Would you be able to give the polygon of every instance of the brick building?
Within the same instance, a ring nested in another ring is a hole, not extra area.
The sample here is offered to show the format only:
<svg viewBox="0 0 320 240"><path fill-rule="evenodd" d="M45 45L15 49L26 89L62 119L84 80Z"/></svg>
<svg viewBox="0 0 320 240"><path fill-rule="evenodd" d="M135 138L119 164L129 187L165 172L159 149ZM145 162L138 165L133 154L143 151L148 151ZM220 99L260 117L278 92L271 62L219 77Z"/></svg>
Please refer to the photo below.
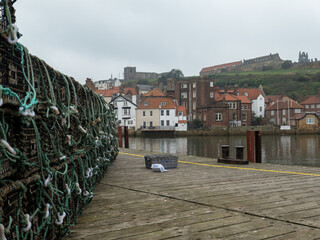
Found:
<svg viewBox="0 0 320 240"><path fill-rule="evenodd" d="M318 88L318 94L316 95L312 95L308 97L303 101L301 103L302 106L304 106L307 112L313 112L318 114L319 116L320 114L320 88Z"/></svg>

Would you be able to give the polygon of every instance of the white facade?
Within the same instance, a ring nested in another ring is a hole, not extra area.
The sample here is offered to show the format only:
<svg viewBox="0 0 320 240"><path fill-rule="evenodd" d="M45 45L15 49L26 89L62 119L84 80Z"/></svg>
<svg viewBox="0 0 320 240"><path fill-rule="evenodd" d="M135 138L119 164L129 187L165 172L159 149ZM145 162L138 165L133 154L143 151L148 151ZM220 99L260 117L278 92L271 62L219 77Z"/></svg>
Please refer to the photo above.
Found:
<svg viewBox="0 0 320 240"><path fill-rule="evenodd" d="M134 128L136 125L136 111L137 105L133 103L130 99L126 98L125 96L119 95L110 102L110 104L113 104L115 110L116 116L119 126L127 126L130 128Z"/></svg>
<svg viewBox="0 0 320 240"><path fill-rule="evenodd" d="M253 99L252 102L252 112L254 113L256 117L265 117L265 99L263 95L261 94L256 98L258 99Z"/></svg>
<svg viewBox="0 0 320 240"><path fill-rule="evenodd" d="M178 119L176 116L176 110L174 109L160 109L160 129L175 129L175 128L178 124Z"/></svg>
<svg viewBox="0 0 320 240"><path fill-rule="evenodd" d="M96 87L100 90L112 89L112 88L116 87L120 87L121 85L121 80L116 78L115 79L103 80L101 80L93 82Z"/></svg>

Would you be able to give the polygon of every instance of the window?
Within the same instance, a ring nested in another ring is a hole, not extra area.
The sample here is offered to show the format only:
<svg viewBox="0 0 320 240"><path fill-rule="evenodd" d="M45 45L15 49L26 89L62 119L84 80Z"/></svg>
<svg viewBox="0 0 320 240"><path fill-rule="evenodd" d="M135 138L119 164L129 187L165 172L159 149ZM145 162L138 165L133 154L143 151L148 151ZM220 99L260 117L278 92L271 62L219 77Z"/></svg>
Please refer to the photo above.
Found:
<svg viewBox="0 0 320 240"><path fill-rule="evenodd" d="M262 112L262 107L260 107L260 112Z"/></svg>
<svg viewBox="0 0 320 240"><path fill-rule="evenodd" d="M245 110L248 110L248 106L246 104L244 107Z"/></svg>
<svg viewBox="0 0 320 240"><path fill-rule="evenodd" d="M313 103L311 106L310 104L310 108L315 108L315 105Z"/></svg>
<svg viewBox="0 0 320 240"><path fill-rule="evenodd" d="M144 120L143 124L143 128L146 128L146 122Z"/></svg>
<svg viewBox="0 0 320 240"><path fill-rule="evenodd" d="M181 88L187 88L187 84L181 84Z"/></svg>
<svg viewBox="0 0 320 240"><path fill-rule="evenodd" d="M216 113L215 116L216 121L222 121L222 113Z"/></svg>
<svg viewBox="0 0 320 240"><path fill-rule="evenodd" d="M169 116L170 114L169 110L166 110L166 115Z"/></svg>
<svg viewBox="0 0 320 240"><path fill-rule="evenodd" d="M166 106L166 102L161 102L161 106Z"/></svg>
<svg viewBox="0 0 320 240"><path fill-rule="evenodd" d="M182 92L181 94L181 98L187 98L187 93L186 92Z"/></svg>
<svg viewBox="0 0 320 240"><path fill-rule="evenodd" d="M123 115L130 115L130 108L126 109L123 109Z"/></svg>
<svg viewBox="0 0 320 240"><path fill-rule="evenodd" d="M309 105L305 105L306 108L309 108Z"/></svg>
<svg viewBox="0 0 320 240"><path fill-rule="evenodd" d="M150 116L153 116L153 111L150 111Z"/></svg>
<svg viewBox="0 0 320 240"><path fill-rule="evenodd" d="M236 109L236 103L234 101L232 104L232 108L235 109Z"/></svg>
<svg viewBox="0 0 320 240"><path fill-rule="evenodd" d="M168 126L170 125L170 121L168 119L166 122L167 127Z"/></svg>
<svg viewBox="0 0 320 240"><path fill-rule="evenodd" d="M319 108L320 108L320 104L317 104L316 107Z"/></svg>
<svg viewBox="0 0 320 240"><path fill-rule="evenodd" d="M314 118L306 118L306 124L315 124Z"/></svg>
<svg viewBox="0 0 320 240"><path fill-rule="evenodd" d="M151 120L149 124L150 124L150 127L153 127L153 122Z"/></svg>
<svg viewBox="0 0 320 240"><path fill-rule="evenodd" d="M148 102L144 102L144 106L148 106Z"/></svg>
<svg viewBox="0 0 320 240"><path fill-rule="evenodd" d="M161 116L164 116L164 110L161 110Z"/></svg>
<svg viewBox="0 0 320 240"><path fill-rule="evenodd" d="M286 115L286 109L283 109L282 111L283 115Z"/></svg>
<svg viewBox="0 0 320 240"><path fill-rule="evenodd" d="M196 102L194 100L193 105L193 110L197 109L196 108Z"/></svg>
<svg viewBox="0 0 320 240"><path fill-rule="evenodd" d="M210 98L214 98L214 93L212 92L210 92Z"/></svg>
<svg viewBox="0 0 320 240"><path fill-rule="evenodd" d="M164 126L164 120L161 120L161 126Z"/></svg>
<svg viewBox="0 0 320 240"><path fill-rule="evenodd" d="M297 113L301 113L301 109L295 109L294 112Z"/></svg>
<svg viewBox="0 0 320 240"><path fill-rule="evenodd" d="M178 116L183 116L183 112L181 111L179 111L178 114Z"/></svg>
<svg viewBox="0 0 320 240"><path fill-rule="evenodd" d="M145 111L143 111L142 114L144 116L146 116Z"/></svg>
<svg viewBox="0 0 320 240"><path fill-rule="evenodd" d="M206 112L204 112L203 115L203 121L206 121Z"/></svg>
<svg viewBox="0 0 320 240"><path fill-rule="evenodd" d="M193 88L196 88L196 83L194 82L193 84Z"/></svg>
<svg viewBox="0 0 320 240"><path fill-rule="evenodd" d="M242 121L247 121L247 113L242 113Z"/></svg>
<svg viewBox="0 0 320 240"><path fill-rule="evenodd" d="M237 120L237 114L235 113L233 113L233 120Z"/></svg>
<svg viewBox="0 0 320 240"><path fill-rule="evenodd" d="M123 105L126 106L128 105L128 102L126 101L125 100Z"/></svg>
<svg viewBox="0 0 320 240"><path fill-rule="evenodd" d="M193 91L193 98L196 98L196 91Z"/></svg>
<svg viewBox="0 0 320 240"><path fill-rule="evenodd" d="M214 85L213 81L210 81L210 87L213 87Z"/></svg>
<svg viewBox="0 0 320 240"><path fill-rule="evenodd" d="M271 115L273 116L275 112L273 111L275 110L271 110Z"/></svg>

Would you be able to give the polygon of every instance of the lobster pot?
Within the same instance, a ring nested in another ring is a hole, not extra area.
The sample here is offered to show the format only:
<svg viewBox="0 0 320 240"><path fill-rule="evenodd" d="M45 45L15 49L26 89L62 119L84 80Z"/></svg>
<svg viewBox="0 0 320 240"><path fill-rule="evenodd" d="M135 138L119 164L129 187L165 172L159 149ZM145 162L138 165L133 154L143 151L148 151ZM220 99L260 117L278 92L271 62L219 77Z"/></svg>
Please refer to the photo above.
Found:
<svg viewBox="0 0 320 240"><path fill-rule="evenodd" d="M145 164L146 168L150 169L153 163L154 164L162 164L166 169L171 168L176 168L177 166L178 161L178 157L173 155L147 155L143 158L145 158Z"/></svg>

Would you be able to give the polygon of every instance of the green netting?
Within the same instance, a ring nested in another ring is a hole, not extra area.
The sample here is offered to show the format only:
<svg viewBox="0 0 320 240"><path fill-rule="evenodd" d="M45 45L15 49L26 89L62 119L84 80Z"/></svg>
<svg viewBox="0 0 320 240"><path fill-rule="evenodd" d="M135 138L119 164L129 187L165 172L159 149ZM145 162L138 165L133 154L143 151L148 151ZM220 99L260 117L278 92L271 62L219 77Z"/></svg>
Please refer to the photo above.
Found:
<svg viewBox="0 0 320 240"><path fill-rule="evenodd" d="M102 179L110 164L116 157L118 153L117 137L115 131L115 116L112 107L104 101L102 97L93 92L73 79L53 69L43 61L34 56L30 55L27 49L19 43L9 44L5 36L12 33L11 20L7 24L0 37L0 208L0 239L56 239L60 238L70 231L70 226L75 223L84 206L88 204L94 195L94 190L98 181ZM9 1L1 1L2 9L10 9ZM4 11L7 20L12 18Z"/></svg>

